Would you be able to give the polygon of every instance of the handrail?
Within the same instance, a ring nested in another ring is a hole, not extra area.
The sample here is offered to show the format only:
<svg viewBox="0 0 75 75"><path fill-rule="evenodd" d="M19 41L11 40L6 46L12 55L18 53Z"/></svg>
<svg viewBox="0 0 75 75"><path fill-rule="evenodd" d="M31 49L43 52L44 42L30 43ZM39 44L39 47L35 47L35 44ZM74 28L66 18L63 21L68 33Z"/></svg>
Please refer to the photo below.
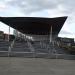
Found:
<svg viewBox="0 0 75 75"><path fill-rule="evenodd" d="M35 50L29 41L27 41L28 45L31 50L31 52L33 52L34 54Z"/></svg>
<svg viewBox="0 0 75 75"><path fill-rule="evenodd" d="M8 49L8 56L9 56L11 52L11 48L12 49L15 42L15 38L10 45Z"/></svg>

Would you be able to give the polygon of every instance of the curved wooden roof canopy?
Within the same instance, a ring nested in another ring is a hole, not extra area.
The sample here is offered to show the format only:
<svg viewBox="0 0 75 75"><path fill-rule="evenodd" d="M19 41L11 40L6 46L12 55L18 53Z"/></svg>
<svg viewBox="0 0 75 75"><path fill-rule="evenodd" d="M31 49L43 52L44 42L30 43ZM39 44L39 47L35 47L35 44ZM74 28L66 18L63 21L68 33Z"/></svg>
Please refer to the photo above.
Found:
<svg viewBox="0 0 75 75"><path fill-rule="evenodd" d="M67 18L68 17L62 17L52 18L48 18L34 17L0 17L0 21L15 29L16 29L21 32L27 34L34 34L38 35L36 34L41 35L45 35L50 34L50 31L52 25L52 27L53 34L58 34L62 27L64 23Z"/></svg>

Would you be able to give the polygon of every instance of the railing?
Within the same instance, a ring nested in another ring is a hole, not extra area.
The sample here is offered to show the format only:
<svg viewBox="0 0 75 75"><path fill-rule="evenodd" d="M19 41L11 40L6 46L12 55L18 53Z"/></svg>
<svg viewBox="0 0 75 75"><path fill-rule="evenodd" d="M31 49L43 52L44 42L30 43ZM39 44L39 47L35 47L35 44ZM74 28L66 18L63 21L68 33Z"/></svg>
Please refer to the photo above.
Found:
<svg viewBox="0 0 75 75"><path fill-rule="evenodd" d="M15 41L15 39L14 39L8 49L8 58L10 55L12 47L13 48Z"/></svg>
<svg viewBox="0 0 75 75"><path fill-rule="evenodd" d="M35 50L29 41L27 41L28 45L31 50L31 52L33 52L34 54Z"/></svg>

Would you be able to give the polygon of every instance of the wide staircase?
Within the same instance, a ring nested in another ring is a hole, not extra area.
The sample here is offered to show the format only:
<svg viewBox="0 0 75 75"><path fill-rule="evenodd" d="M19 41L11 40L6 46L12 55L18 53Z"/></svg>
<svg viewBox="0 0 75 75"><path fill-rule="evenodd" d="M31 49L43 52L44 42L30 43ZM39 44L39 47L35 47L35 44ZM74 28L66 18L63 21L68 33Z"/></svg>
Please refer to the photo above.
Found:
<svg viewBox="0 0 75 75"><path fill-rule="evenodd" d="M1 40L0 43L0 56L16 57L42 57L47 58L45 57L49 58L47 57L56 58L63 58L68 57L66 55L70 56L68 55L70 54L68 54L64 51L65 50L56 45L52 45L54 44L47 42L49 41L32 41L24 40L26 41L22 40L24 41L19 41L15 40L12 47L11 48L12 41L10 42Z"/></svg>
<svg viewBox="0 0 75 75"><path fill-rule="evenodd" d="M30 55L31 54L31 50L27 42L28 41L26 41L22 40L24 41L15 41L12 48L11 49L10 56L14 57L13 56L15 57L16 56L20 57L24 57L29 54Z"/></svg>
<svg viewBox="0 0 75 75"><path fill-rule="evenodd" d="M35 51L35 53L48 53L49 51L46 44L43 43L39 41L38 41L31 42L32 45Z"/></svg>
<svg viewBox="0 0 75 75"><path fill-rule="evenodd" d="M64 49L65 48L62 48L56 45L55 44L53 48L55 49L53 50L55 54L65 54L66 53Z"/></svg>
<svg viewBox="0 0 75 75"><path fill-rule="evenodd" d="M8 56L9 52L9 47L11 43L11 42L6 41L2 40L0 40L0 56Z"/></svg>
<svg viewBox="0 0 75 75"><path fill-rule="evenodd" d="M36 53L41 53L54 54L64 54L65 53L64 49L63 49L58 46L54 44L53 46L53 44L46 41L41 41L43 42L39 41L35 41L31 43L34 48Z"/></svg>

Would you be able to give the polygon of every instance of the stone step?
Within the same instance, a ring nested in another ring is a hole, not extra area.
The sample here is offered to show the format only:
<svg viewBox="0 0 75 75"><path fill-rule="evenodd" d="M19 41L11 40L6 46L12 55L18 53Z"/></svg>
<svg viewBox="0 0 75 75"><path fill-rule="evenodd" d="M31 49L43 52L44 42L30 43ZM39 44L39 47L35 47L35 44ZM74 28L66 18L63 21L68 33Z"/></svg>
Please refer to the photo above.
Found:
<svg viewBox="0 0 75 75"><path fill-rule="evenodd" d="M8 57L8 51L0 51L0 57Z"/></svg>
<svg viewBox="0 0 75 75"><path fill-rule="evenodd" d="M8 51L8 47L0 47L0 51Z"/></svg>
<svg viewBox="0 0 75 75"><path fill-rule="evenodd" d="M32 58L33 57L33 53L31 52L11 52L10 55L10 57L27 57Z"/></svg>
<svg viewBox="0 0 75 75"><path fill-rule="evenodd" d="M13 51L23 52L21 51L25 52L30 52L30 49L28 48L12 48L12 52Z"/></svg>

